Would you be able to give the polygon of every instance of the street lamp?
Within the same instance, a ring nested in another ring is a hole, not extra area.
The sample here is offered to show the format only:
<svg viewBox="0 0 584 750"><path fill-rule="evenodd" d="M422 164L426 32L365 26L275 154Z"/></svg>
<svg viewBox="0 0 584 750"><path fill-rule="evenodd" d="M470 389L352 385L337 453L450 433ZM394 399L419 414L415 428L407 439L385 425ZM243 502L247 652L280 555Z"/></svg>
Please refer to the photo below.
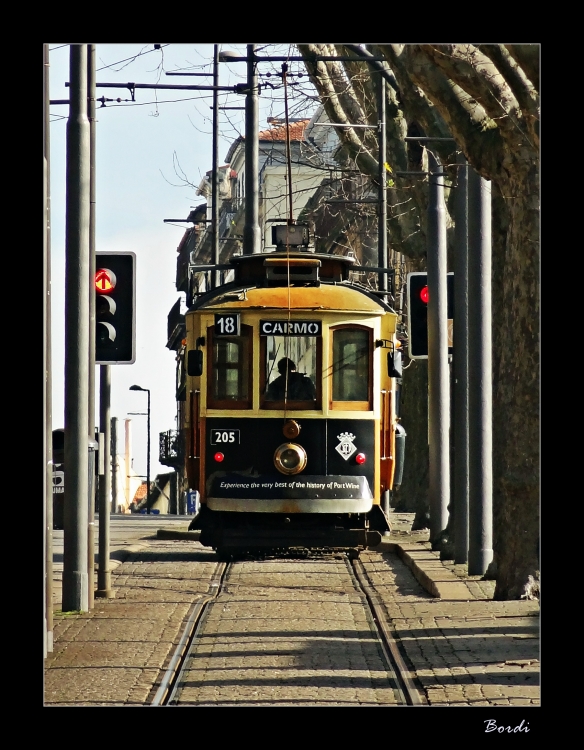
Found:
<svg viewBox="0 0 584 750"><path fill-rule="evenodd" d="M128 388L133 391L144 391L148 393L147 410L147 514L150 514L150 504L149 506L150 498L150 390L137 385L134 385Z"/></svg>

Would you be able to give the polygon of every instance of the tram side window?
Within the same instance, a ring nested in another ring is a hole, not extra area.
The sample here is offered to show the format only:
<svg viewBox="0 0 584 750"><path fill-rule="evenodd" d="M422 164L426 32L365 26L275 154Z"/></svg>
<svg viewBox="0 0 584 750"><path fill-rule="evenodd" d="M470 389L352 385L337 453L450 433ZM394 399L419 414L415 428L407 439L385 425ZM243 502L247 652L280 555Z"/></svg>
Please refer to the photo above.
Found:
<svg viewBox="0 0 584 750"><path fill-rule="evenodd" d="M369 329L341 328L333 331L332 396L333 405L341 406L342 402L354 402L346 408L371 408L371 333Z"/></svg>
<svg viewBox="0 0 584 750"><path fill-rule="evenodd" d="M214 327L209 329L211 348L211 359L208 378L208 400L210 408L251 408L251 379L250 375L251 353L251 339L247 326L242 326L242 336L213 336Z"/></svg>
<svg viewBox="0 0 584 750"><path fill-rule="evenodd" d="M291 401L296 402L303 402L302 408L317 408L320 373L319 339L312 337L292 337L266 336L264 344L264 369L262 383L262 404L269 408L276 408L275 402Z"/></svg>

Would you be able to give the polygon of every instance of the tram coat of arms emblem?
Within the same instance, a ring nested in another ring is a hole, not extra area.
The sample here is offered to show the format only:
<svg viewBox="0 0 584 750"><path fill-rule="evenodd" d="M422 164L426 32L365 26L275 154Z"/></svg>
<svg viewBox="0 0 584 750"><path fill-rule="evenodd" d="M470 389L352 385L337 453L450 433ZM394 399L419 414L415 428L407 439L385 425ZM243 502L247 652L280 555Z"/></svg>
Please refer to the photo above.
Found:
<svg viewBox="0 0 584 750"><path fill-rule="evenodd" d="M340 442L335 448L340 455L346 460L347 460L354 454L357 449L353 443L356 436L353 433L345 432L337 436L337 438Z"/></svg>

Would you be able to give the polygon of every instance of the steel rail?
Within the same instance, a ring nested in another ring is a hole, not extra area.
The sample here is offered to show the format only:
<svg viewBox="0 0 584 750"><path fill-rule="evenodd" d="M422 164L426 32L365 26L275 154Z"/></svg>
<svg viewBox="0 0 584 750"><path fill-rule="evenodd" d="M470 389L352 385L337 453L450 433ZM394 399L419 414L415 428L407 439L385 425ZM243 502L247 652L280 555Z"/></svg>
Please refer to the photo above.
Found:
<svg viewBox="0 0 584 750"><path fill-rule="evenodd" d="M195 603L184 629L183 633L159 687L152 701L151 706L169 706L177 687L191 646L196 637L200 622L208 606L218 595L229 567L228 563L222 562L217 564L212 576L209 586L210 591Z"/></svg>
<svg viewBox="0 0 584 750"><path fill-rule="evenodd" d="M378 599L378 595L369 583L366 571L360 560L351 559L352 571L359 585L363 591L373 615L373 619L380 637L385 657L396 677L398 684L398 690L404 703L408 705L424 705L425 701L421 697L420 691L416 688L413 677L400 652L396 641L393 635L382 607Z"/></svg>

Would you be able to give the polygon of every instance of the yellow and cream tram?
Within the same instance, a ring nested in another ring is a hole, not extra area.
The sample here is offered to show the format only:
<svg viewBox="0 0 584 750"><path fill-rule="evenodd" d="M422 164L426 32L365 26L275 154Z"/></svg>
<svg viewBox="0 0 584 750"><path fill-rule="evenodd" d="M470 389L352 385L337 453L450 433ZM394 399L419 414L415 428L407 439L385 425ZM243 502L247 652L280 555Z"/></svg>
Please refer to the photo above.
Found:
<svg viewBox="0 0 584 750"><path fill-rule="evenodd" d="M291 250L232 258L235 280L198 297L186 315L187 347L186 464L189 486L200 493L200 509L189 527L201 530L201 543L225 554L264 550L352 548L359 550L379 543L381 534L390 527L380 504L384 492L392 488L396 431L395 377L400 375L396 352L396 313L377 295L349 279L353 259Z"/></svg>

